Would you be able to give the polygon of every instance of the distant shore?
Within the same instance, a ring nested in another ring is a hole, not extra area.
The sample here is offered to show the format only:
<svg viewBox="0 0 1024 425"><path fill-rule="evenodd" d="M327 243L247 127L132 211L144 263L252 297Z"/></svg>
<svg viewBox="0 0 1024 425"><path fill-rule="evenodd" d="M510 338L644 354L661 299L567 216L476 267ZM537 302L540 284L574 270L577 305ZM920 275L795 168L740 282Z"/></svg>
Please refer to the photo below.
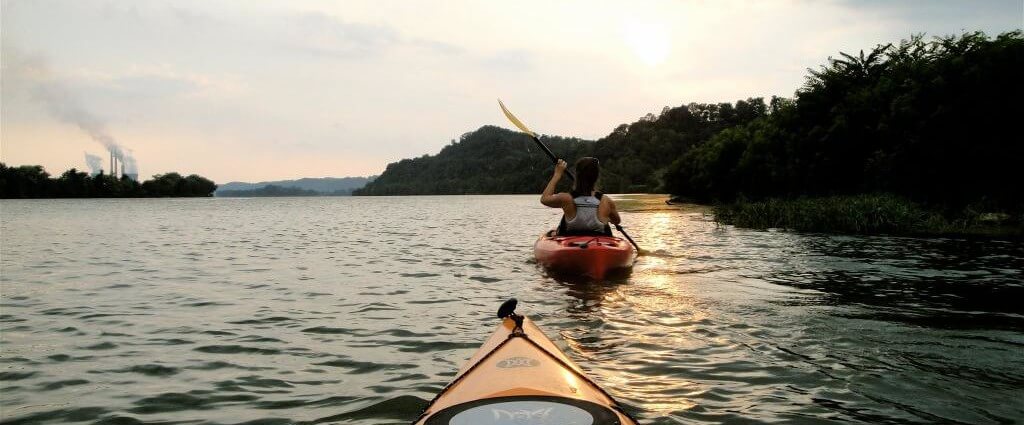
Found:
<svg viewBox="0 0 1024 425"><path fill-rule="evenodd" d="M214 182L201 176L194 174L183 176L175 172L156 175L151 179L141 182L127 175L113 176L100 172L94 175L73 168L66 171L56 178L51 178L42 166L37 165L7 166L0 162L0 199L76 198L143 198L166 197L211 197L217 186Z"/></svg>

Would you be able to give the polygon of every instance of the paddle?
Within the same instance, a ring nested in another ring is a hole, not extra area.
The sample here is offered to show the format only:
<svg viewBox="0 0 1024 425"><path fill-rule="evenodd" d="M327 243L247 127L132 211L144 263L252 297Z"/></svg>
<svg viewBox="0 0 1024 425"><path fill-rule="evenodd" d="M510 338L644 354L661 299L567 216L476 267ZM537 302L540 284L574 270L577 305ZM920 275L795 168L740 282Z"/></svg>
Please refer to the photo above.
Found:
<svg viewBox="0 0 1024 425"><path fill-rule="evenodd" d="M533 140L547 155L552 162L557 164L559 158L556 157L553 153L539 138L537 134L530 130L518 119L509 111L500 99L498 99L499 104L506 117L517 127L523 132L531 136ZM575 175L571 170L567 169L565 171L571 180L575 181Z"/></svg>
<svg viewBox="0 0 1024 425"><path fill-rule="evenodd" d="M552 152L540 139L536 133L530 130L517 118L509 111L500 99L498 99L499 104L505 116L518 128L523 132L531 136L533 140L547 155L551 159L553 163L557 163L559 159ZM638 255L643 252L641 249L619 224L615 224L616 229L636 248ZM575 176L570 169L564 170L571 180L575 181Z"/></svg>
<svg viewBox="0 0 1024 425"><path fill-rule="evenodd" d="M615 224L615 228L636 248L638 256L644 252L636 243L624 229L619 224Z"/></svg>

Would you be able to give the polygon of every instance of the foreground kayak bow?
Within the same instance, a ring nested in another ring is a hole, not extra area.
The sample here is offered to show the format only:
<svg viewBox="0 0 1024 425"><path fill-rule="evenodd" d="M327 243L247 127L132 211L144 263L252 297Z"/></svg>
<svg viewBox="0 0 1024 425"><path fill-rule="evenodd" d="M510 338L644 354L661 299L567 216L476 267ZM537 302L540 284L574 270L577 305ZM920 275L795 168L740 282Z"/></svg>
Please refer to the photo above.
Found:
<svg viewBox="0 0 1024 425"><path fill-rule="evenodd" d="M437 395L414 424L419 425L554 425L580 424L607 425L635 425L636 421L629 416L608 393L583 374L582 370L559 350L537 326L523 316L515 314L516 299L510 299L501 306L497 315L504 320L501 325L461 369L452 382Z"/></svg>

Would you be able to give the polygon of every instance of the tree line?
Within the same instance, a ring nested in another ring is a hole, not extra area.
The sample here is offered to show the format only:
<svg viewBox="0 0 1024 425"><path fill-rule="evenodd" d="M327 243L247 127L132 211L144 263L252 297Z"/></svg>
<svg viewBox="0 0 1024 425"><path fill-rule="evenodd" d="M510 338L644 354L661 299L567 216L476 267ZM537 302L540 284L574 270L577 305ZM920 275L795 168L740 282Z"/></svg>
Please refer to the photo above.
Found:
<svg viewBox="0 0 1024 425"><path fill-rule="evenodd" d="M977 32L926 41L921 35L897 44L880 45L868 52L841 55L811 73L794 99L780 102L767 115L723 131L706 142L689 150L671 165L665 177L666 188L672 193L709 201L843 195L862 193L893 193L938 209L953 211L970 206L983 209L1024 211L1024 169L1020 165L1024 153L1018 121L1024 114L1024 79L1024 38L1019 30L991 38Z"/></svg>
<svg viewBox="0 0 1024 425"><path fill-rule="evenodd" d="M153 176L153 178L142 183L125 176L119 178L101 173L93 176L73 168L52 179L42 166L32 165L9 167L0 162L0 198L118 198L141 197L210 197L218 186L212 181L196 174L183 176L175 172Z"/></svg>
<svg viewBox="0 0 1024 425"><path fill-rule="evenodd" d="M663 175L672 161L694 146L702 143L723 129L748 122L766 114L769 106L760 97L730 103L704 104L693 103L674 108L666 108L657 116L650 114L634 123L620 125L610 135L597 141L542 135L541 139L558 157L567 159L571 163L576 158L595 155L602 164L601 189L610 193L635 192L651 192L663 190ZM492 194L538 193L550 177L553 165L529 137L521 133L494 126L486 126L463 135L435 155L426 155L389 164L380 177L353 193L358 195ZM563 188L569 183L563 180Z"/></svg>
<svg viewBox="0 0 1024 425"><path fill-rule="evenodd" d="M991 38L980 32L930 39L918 35L897 44L887 44L854 54L841 53L818 69L812 69L794 98L752 98L731 103L691 103L650 114L631 124L620 125L604 138L594 141L548 136L541 137L557 155L571 161L581 156L596 156L602 163L601 188L607 192L666 192L704 202L888 192L943 209L969 207L1024 211L1024 168L1017 165L1024 156L1017 120L1024 115L1024 83L1019 75L1024 66L1024 38L1019 30ZM550 176L551 164L526 135L487 125L458 139L437 154L391 163L382 175L355 195L538 193Z"/></svg>

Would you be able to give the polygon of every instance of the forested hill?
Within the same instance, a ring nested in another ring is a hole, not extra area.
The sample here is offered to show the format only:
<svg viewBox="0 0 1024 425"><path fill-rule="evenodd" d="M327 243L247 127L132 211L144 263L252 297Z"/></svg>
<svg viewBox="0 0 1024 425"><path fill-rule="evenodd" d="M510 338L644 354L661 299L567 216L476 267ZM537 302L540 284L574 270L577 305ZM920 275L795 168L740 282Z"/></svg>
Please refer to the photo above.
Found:
<svg viewBox="0 0 1024 425"><path fill-rule="evenodd" d="M413 195L436 194L500 194L537 192L546 180L549 163L544 155L526 135L493 126L484 126L477 130L463 135L460 140L445 147L436 155L426 155L389 164L383 173L375 180L352 194L356 195ZM581 140L556 137L543 137L544 141L557 155L571 157L577 155L589 142Z"/></svg>
<svg viewBox="0 0 1024 425"><path fill-rule="evenodd" d="M598 142L542 135L542 140L555 154L571 163L581 156L596 156L602 163L601 189L610 193L659 191L662 185L662 175L673 161L692 147L705 141L725 128L747 123L766 114L769 108L761 98L729 104L691 104L673 108L664 108L659 115L650 114L631 124L622 124ZM485 126L475 131L467 133L435 155L427 155L390 164L379 178L353 193L357 195L485 194L539 193L550 177L552 163L529 137L521 133L493 126Z"/></svg>
<svg viewBox="0 0 1024 425"><path fill-rule="evenodd" d="M774 97L767 103L759 97L730 104L688 104L645 116L635 123L619 125L608 136L593 142L545 136L554 153L572 163L579 156L596 156L602 163L601 189L609 193L662 191L708 202L884 193L895 194L946 212L977 208L987 211L1024 211L1024 150L1018 122L1024 114L1024 37L1019 30L993 37L974 32L928 40L921 36L852 54L841 53L810 73L792 100ZM364 195L538 193L550 175L551 163L525 135L489 126L467 134L437 154L390 164L380 178L356 193Z"/></svg>

